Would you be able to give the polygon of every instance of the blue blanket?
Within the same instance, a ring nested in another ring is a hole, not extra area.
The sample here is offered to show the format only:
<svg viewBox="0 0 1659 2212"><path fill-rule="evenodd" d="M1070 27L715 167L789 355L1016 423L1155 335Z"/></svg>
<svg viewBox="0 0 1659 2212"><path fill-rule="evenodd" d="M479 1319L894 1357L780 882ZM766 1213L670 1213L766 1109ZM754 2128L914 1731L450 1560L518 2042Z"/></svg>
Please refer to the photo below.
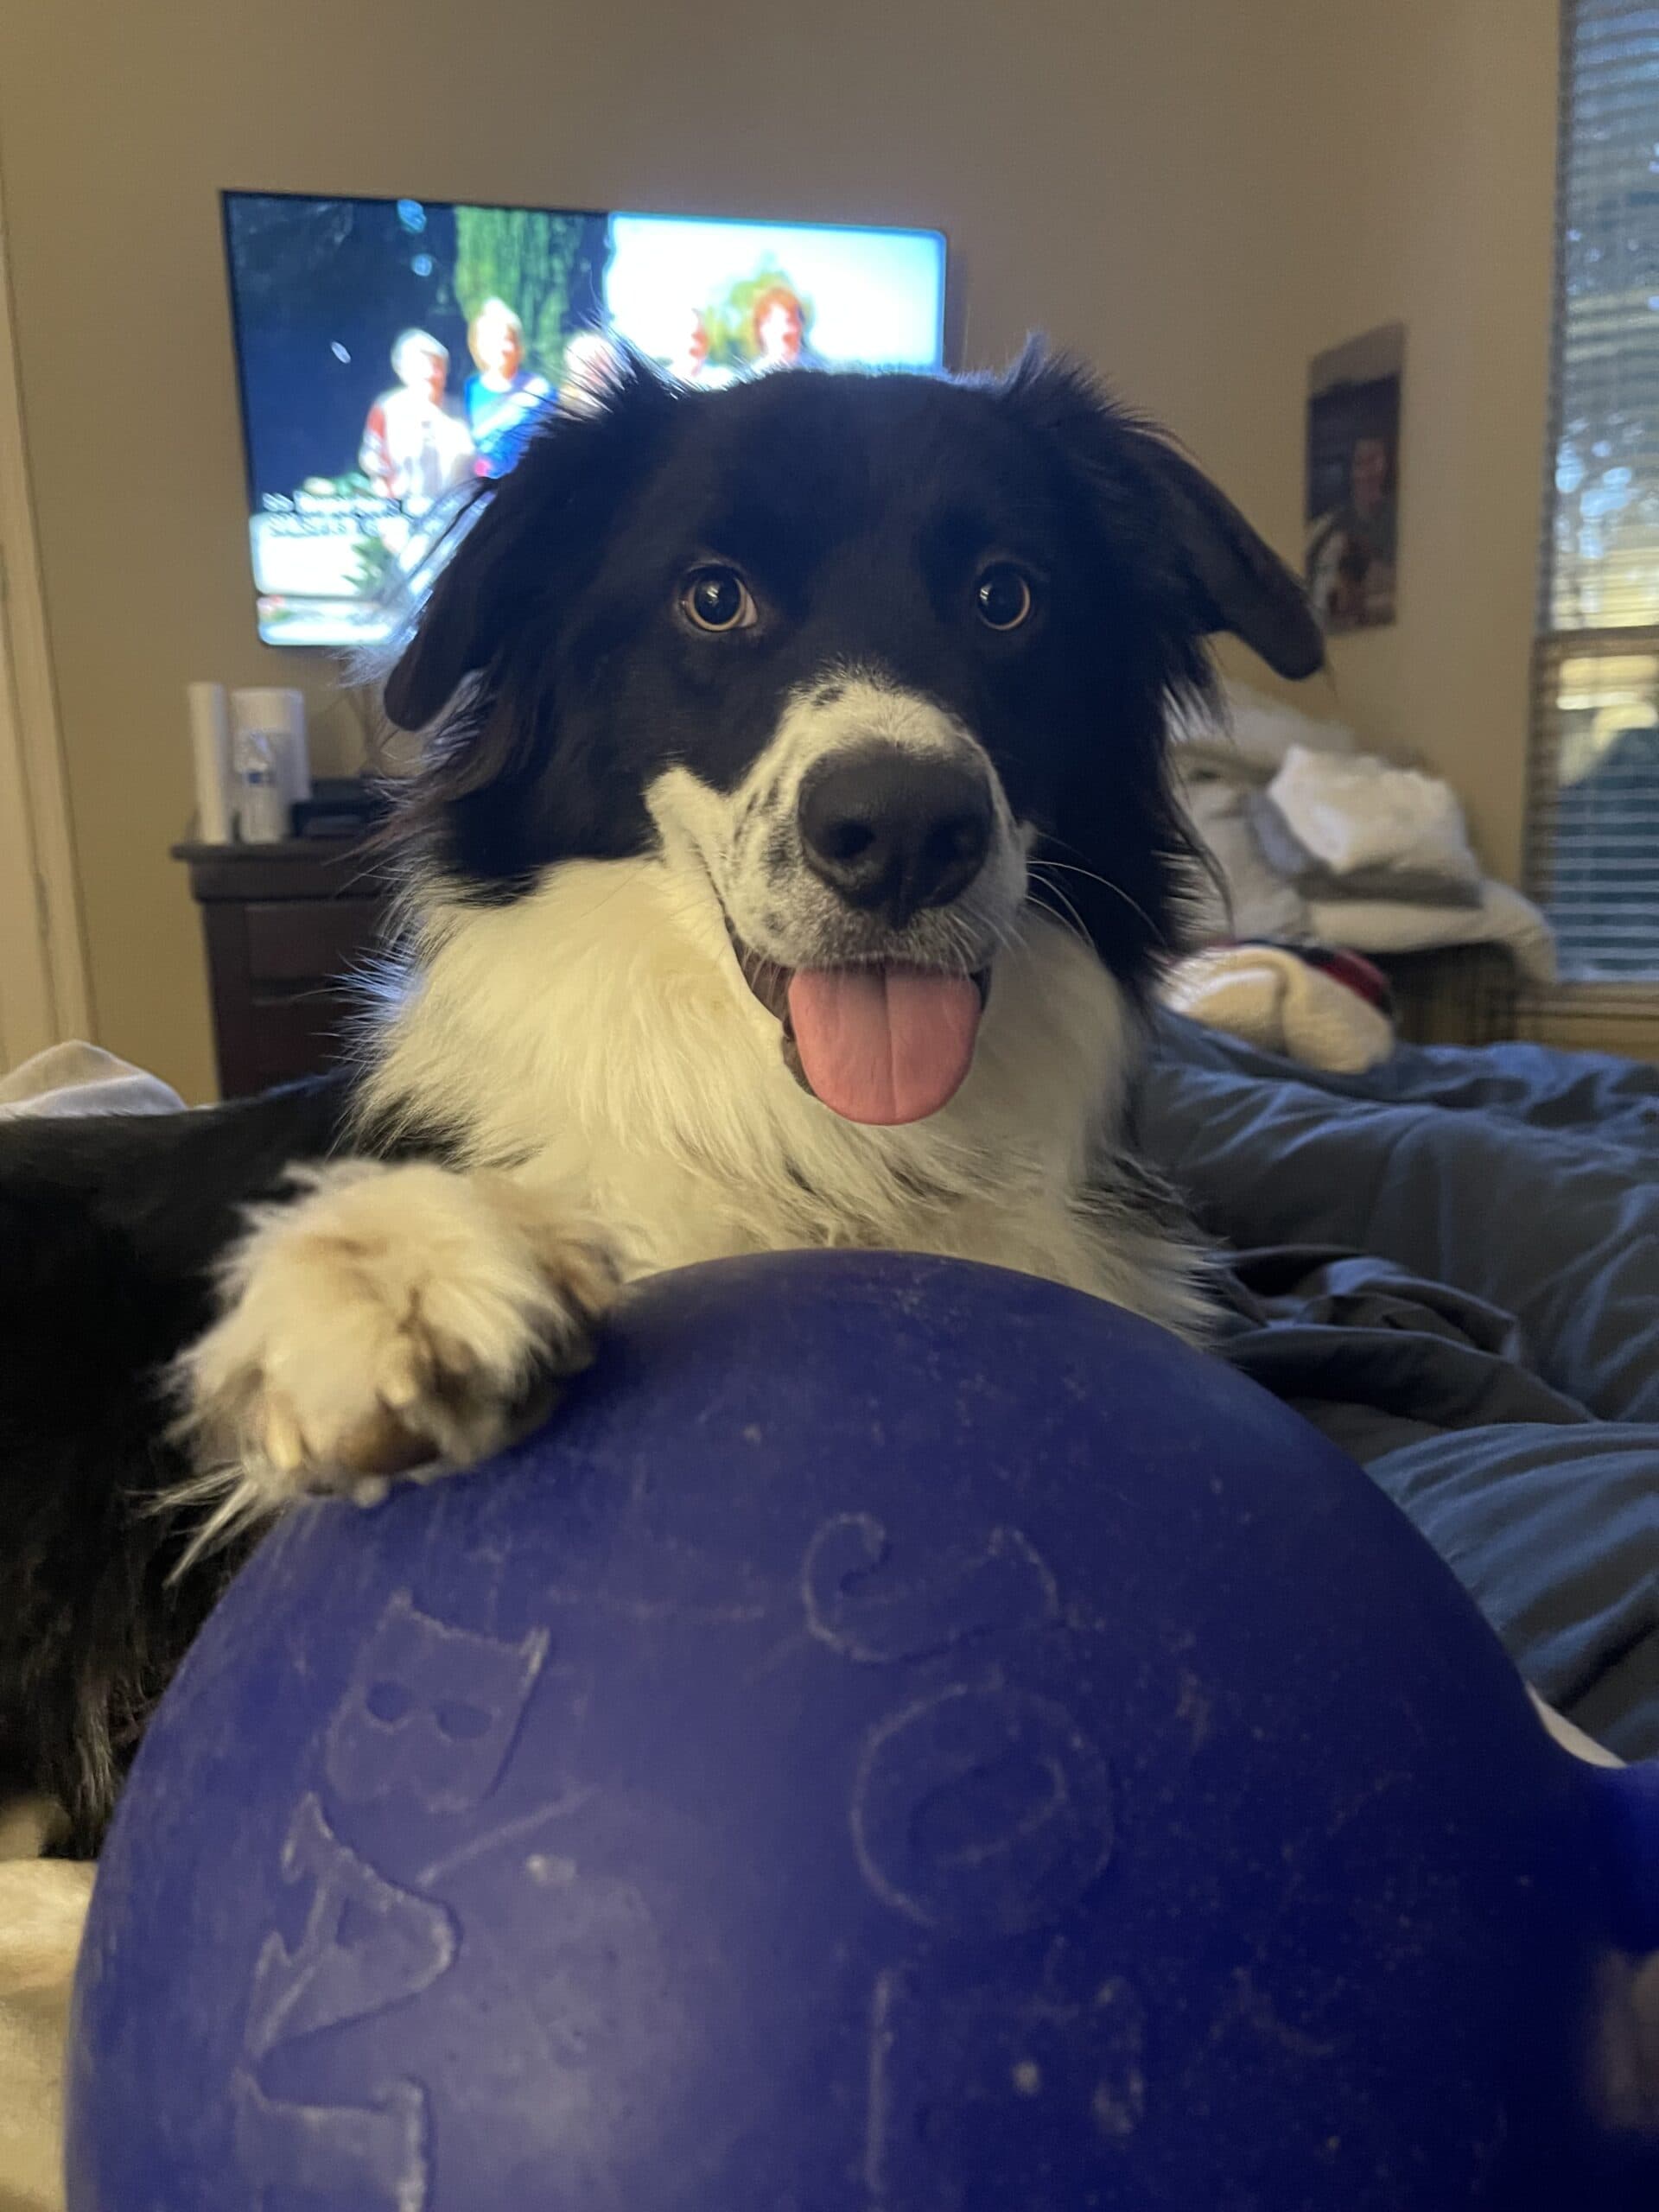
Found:
<svg viewBox="0 0 1659 2212"><path fill-rule="evenodd" d="M1161 1021L1136 1101L1141 1142L1228 1253L1226 1355L1362 1460L1459 1573L1541 1694L1624 1757L1659 1755L1659 1067L1514 1045L1475 1051L1402 1047L1383 1067L1359 1078L1320 1075L1172 1018Z"/></svg>

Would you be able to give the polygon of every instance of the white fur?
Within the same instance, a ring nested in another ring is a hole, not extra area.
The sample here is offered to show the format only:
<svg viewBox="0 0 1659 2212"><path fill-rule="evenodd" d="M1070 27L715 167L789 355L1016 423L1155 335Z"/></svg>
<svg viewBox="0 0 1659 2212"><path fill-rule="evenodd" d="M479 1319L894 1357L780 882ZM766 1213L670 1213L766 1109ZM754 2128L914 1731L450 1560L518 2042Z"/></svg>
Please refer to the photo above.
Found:
<svg viewBox="0 0 1659 2212"><path fill-rule="evenodd" d="M465 1465L501 1445L532 1386L587 1363L592 1325L616 1285L607 1255L577 1211L498 1174L456 1175L429 1163L349 1162L297 1174L302 1197L259 1211L226 1269L224 1318L182 1357L181 1377L208 1470L197 1492L216 1503L199 1543L263 1516L302 1492L346 1487L367 1501L391 1474Z"/></svg>
<svg viewBox="0 0 1659 2212"><path fill-rule="evenodd" d="M531 896L499 908L438 906L429 914L415 983L390 1020L364 1101L367 1111L435 1118L464 1131L467 1156L483 1164L523 1160L522 1176L582 1191L632 1275L739 1251L845 1244L919 1249L1007 1264L1090 1290L1178 1326L1193 1324L1198 1310L1186 1255L1127 1222L1090 1192L1114 1152L1135 1043L1119 989L1089 948L1045 914L1028 909L1000 956L971 1071L955 1099L926 1122L881 1129L849 1124L799 1087L783 1064L778 1025L746 989L727 940L722 907L703 869L682 860L670 836L664 860L576 863L551 871Z"/></svg>
<svg viewBox="0 0 1659 2212"><path fill-rule="evenodd" d="M416 915L415 957L385 1017L359 1103L365 1122L458 1135L459 1166L352 1165L315 1175L298 1201L262 1216L232 1262L226 1317L184 1363L198 1421L229 1466L215 1526L257 1517L296 1492L473 1456L499 1440L532 1379L579 1353L602 1295L597 1245L625 1279L738 1252L842 1246L907 1249L1001 1264L1083 1288L1179 1329L1194 1330L1203 1313L1192 1254L1139 1211L1115 1163L1135 1036L1119 988L1088 945L1026 903L1025 842L982 751L938 708L864 677L830 706L799 695L751 776L728 795L675 767L647 795L661 846L652 858L559 864L526 895L493 907L429 884ZM800 778L813 759L872 735L980 760L995 797L992 857L963 898L861 952L994 973L972 1068L957 1096L926 1121L887 1128L848 1123L800 1086L784 1062L779 1025L747 988L728 939L728 918L751 947L792 968L853 957L849 934L872 927L818 885L798 858L782 874L755 858L780 822L792 823Z"/></svg>
<svg viewBox="0 0 1659 2212"><path fill-rule="evenodd" d="M499 908L437 910L410 994L390 1021L364 1107L463 1130L466 1156L484 1165L522 1161L520 1178L581 1190L632 1275L738 1251L840 1244L916 1249L993 1261L1068 1281L1173 1319L1185 1309L1179 1273L1118 1252L1084 1195L1091 1159L1116 1124L1130 1050L1121 995L1092 953L1046 917L1033 913L998 962L973 1066L957 1096L926 1122L877 1129L845 1122L798 1086L783 1063L778 1024L747 992L731 953L716 899L693 875L653 861L575 863L553 871L531 896Z"/></svg>

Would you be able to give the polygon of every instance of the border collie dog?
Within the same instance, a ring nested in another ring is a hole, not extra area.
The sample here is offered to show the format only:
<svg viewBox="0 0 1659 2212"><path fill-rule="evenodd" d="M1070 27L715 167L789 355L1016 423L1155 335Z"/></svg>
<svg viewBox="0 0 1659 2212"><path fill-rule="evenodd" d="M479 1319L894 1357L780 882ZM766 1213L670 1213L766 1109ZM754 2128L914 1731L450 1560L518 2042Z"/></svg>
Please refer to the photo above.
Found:
<svg viewBox="0 0 1659 2212"><path fill-rule="evenodd" d="M1001 381L800 371L698 394L629 363L596 412L558 416L479 505L385 689L389 716L429 741L393 817L404 882L396 950L346 1077L207 1112L149 1120L15 1123L0 1143L0 1770L65 1805L72 1844L95 1840L143 1717L241 1549L289 1501L467 1464L504 1439L582 1361L615 1285L645 1273L738 1251L841 1245L901 1247L995 1262L1077 1285L1189 1334L1203 1322L1202 1269L1173 1208L1128 1154L1123 1107L1142 1006L1176 928L1189 848L1166 778L1166 710L1209 683L1205 636L1230 630L1287 676L1310 673L1322 652L1299 584L1214 487L1157 430L1109 403L1077 369L1034 353Z"/></svg>

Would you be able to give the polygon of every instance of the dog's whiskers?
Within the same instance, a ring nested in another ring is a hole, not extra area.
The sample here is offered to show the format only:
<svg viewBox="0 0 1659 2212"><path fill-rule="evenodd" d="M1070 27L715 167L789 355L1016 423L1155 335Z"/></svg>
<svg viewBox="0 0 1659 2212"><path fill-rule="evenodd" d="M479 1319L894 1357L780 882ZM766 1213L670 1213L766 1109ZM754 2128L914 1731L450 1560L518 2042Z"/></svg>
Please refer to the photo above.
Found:
<svg viewBox="0 0 1659 2212"><path fill-rule="evenodd" d="M1022 941L1016 917L1003 920L993 917L988 918L986 924L998 951L1007 952L1015 950Z"/></svg>
<svg viewBox="0 0 1659 2212"><path fill-rule="evenodd" d="M1075 874L1097 884L1116 896L1140 917L1160 944L1167 942L1166 935L1140 903L1121 886L1093 869L1046 858L1030 864L1032 872L1040 876L1045 870L1057 870ZM1051 884L1048 887L1061 896L1059 887Z"/></svg>
<svg viewBox="0 0 1659 2212"><path fill-rule="evenodd" d="M1038 887L1060 903L1063 911L1050 910L1057 921L1083 944L1092 950L1092 942L1075 906L1060 886L1049 881L1042 875L1039 868L1033 864L1031 873Z"/></svg>
<svg viewBox="0 0 1659 2212"><path fill-rule="evenodd" d="M944 923L947 938L953 955L965 963L974 957L977 950L974 934L964 917L958 913L947 913L941 918Z"/></svg>

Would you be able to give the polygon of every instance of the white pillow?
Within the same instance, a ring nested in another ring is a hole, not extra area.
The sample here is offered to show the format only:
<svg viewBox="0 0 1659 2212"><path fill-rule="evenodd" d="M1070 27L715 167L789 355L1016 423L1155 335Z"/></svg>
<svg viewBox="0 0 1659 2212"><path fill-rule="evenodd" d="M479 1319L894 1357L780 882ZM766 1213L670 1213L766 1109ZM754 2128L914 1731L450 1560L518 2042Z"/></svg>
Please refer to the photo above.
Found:
<svg viewBox="0 0 1659 2212"><path fill-rule="evenodd" d="M1293 746L1325 753L1351 754L1359 749L1354 731L1340 722L1317 720L1286 702L1267 697L1237 683L1224 685L1218 709L1214 713L1187 710L1171 716L1171 734L1175 742L1223 747L1238 755L1253 766L1269 772L1280 767Z"/></svg>
<svg viewBox="0 0 1659 2212"><path fill-rule="evenodd" d="M1307 907L1299 893L1268 866L1245 813L1245 793L1232 785L1212 782L1187 785L1184 794L1187 813L1196 834L1217 865L1227 888L1225 899L1206 874L1197 887L1197 911L1192 920L1190 941L1203 944L1233 937L1298 941L1308 936Z"/></svg>
<svg viewBox="0 0 1659 2212"><path fill-rule="evenodd" d="M1337 758L1296 744L1292 747L1268 792L1302 848L1338 876L1389 868L1415 873L1439 874L1478 885L1480 873L1468 844L1460 803L1446 782L1418 771L1396 767L1368 754Z"/></svg>

